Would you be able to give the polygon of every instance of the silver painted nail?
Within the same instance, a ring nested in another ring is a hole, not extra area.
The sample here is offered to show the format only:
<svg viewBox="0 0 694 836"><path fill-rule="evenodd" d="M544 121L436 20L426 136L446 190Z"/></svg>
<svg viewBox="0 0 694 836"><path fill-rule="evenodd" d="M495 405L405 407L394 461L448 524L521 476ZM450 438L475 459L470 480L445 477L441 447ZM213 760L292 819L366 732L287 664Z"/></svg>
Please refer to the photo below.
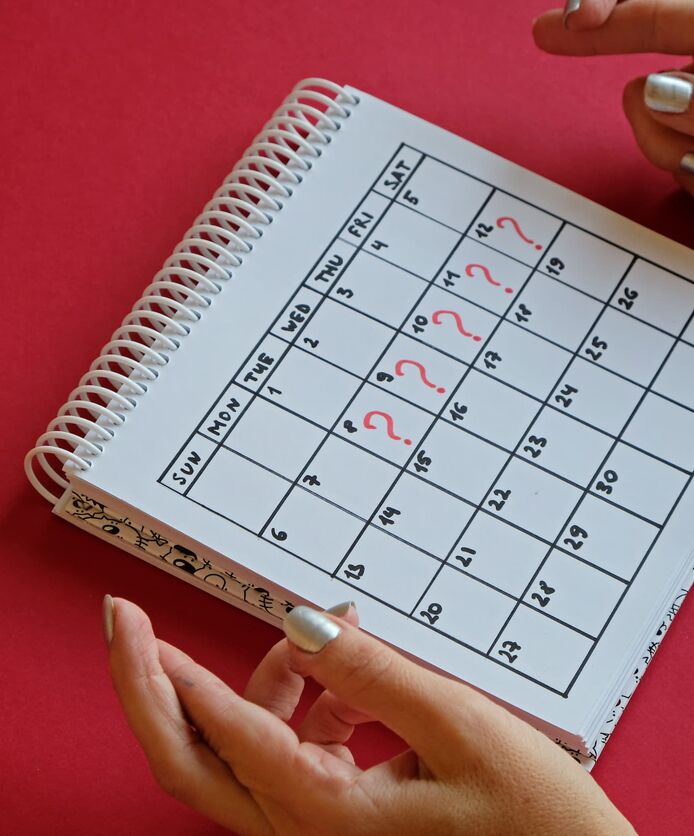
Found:
<svg viewBox="0 0 694 836"><path fill-rule="evenodd" d="M113 599L111 595L108 594L104 596L102 608L103 620L103 630L107 645L111 644L113 636L114 616L114 610Z"/></svg>
<svg viewBox="0 0 694 836"><path fill-rule="evenodd" d="M306 652L315 653L323 649L326 645L340 634L340 627L322 613L305 606L299 606L294 608L284 620L283 625L284 631L288 639L298 647Z"/></svg>
<svg viewBox="0 0 694 836"><path fill-rule="evenodd" d="M326 612L339 617L344 617L349 611L350 607L354 607L356 610L356 604L352 601L347 601L336 605L326 610Z"/></svg>
<svg viewBox="0 0 694 836"><path fill-rule="evenodd" d="M644 99L647 106L652 110L660 113L677 114L685 113L689 108L692 100L693 86L691 82L677 76L661 73L655 73L648 76L644 91Z"/></svg>
<svg viewBox="0 0 694 836"><path fill-rule="evenodd" d="M687 173L694 174L694 151L689 153L685 154L680 163L680 168Z"/></svg>
<svg viewBox="0 0 694 836"><path fill-rule="evenodd" d="M563 18L563 24L565 29L568 29L567 23L569 16L580 9L581 5L581 0L567 0L565 7Z"/></svg>

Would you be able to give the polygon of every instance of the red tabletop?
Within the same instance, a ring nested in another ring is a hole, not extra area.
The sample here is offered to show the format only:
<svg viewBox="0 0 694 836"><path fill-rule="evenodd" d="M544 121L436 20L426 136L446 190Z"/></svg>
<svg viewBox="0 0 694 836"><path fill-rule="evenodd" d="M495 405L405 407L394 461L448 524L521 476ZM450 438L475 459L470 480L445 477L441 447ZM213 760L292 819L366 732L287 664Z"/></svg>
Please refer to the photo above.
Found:
<svg viewBox="0 0 694 836"><path fill-rule="evenodd" d="M129 597L147 608L160 634L239 687L279 634L272 628L56 519L23 478L21 459L134 300L282 97L300 77L317 75L352 84L464 136L690 246L694 245L694 202L677 192L670 177L651 168L639 155L621 110L621 90L630 77L679 63L662 55L567 60L543 55L533 46L529 23L544 7L542 0L443 0L439 2L282 2L81 0L5 0L0 11L1 174L0 245L3 263L2 354L2 509L0 513L2 646L0 794L3 832L15 834L210 834L222 831L159 792L118 708L108 677L100 620L103 593ZM694 601L683 606L593 775L642 834L691 834L691 790L693 778ZM381 728L363 728L355 737L357 760L365 765L395 752L401 744Z"/></svg>

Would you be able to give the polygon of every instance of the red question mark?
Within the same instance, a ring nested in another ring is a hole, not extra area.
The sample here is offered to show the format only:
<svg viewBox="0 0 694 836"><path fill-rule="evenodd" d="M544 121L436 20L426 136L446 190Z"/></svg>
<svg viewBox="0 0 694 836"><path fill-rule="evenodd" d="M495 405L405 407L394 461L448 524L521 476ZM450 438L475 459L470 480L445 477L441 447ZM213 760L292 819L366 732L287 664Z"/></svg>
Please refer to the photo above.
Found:
<svg viewBox="0 0 694 836"><path fill-rule="evenodd" d="M404 376L403 366L408 365L413 365L418 369L422 382L428 387L435 388L438 393L442 394L446 391L444 387L438 387L427 378L425 368L419 361L403 359L398 361L395 366L396 375L400 376Z"/></svg>
<svg viewBox="0 0 694 836"><path fill-rule="evenodd" d="M455 321L458 331L465 337L470 337L475 341L480 341L482 338L478 335L474 335L470 332L467 332L463 326L461 318L457 312L449 310L437 310L432 315L432 321L437 325L441 325L441 317L447 315L452 317Z"/></svg>
<svg viewBox="0 0 694 836"><path fill-rule="evenodd" d="M509 223L514 227L515 231L522 240L529 244L534 244L536 250L540 250L543 248L541 244L535 242L524 234L520 227L519 223L513 217L501 217L496 220L496 226L502 229Z"/></svg>
<svg viewBox="0 0 694 836"><path fill-rule="evenodd" d="M501 283L494 279L486 266L479 264L468 264L465 268L465 272L469 278L473 278L476 270L481 271L488 282L495 287L501 286ZM513 288L507 287L504 289L506 293L513 293Z"/></svg>
<svg viewBox="0 0 694 836"><path fill-rule="evenodd" d="M410 446L412 443L411 439L406 438L404 439L395 433L393 429L394 423L392 418L388 413L381 411L369 411L364 417L363 422L364 428L373 430L378 428L373 422L373 418L376 416L380 416L386 421L386 431L389 437L396 441L403 440L403 443Z"/></svg>

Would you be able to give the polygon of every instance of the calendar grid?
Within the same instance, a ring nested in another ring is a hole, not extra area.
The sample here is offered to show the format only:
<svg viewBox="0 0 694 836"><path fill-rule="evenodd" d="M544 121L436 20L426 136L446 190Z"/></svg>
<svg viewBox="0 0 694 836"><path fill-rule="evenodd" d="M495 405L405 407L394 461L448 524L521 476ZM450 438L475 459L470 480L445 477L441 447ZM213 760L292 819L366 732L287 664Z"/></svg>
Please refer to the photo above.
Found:
<svg viewBox="0 0 694 836"><path fill-rule="evenodd" d="M652 394L685 416L694 410L679 393L652 389L677 347L691 345L686 339L692 315L676 333L631 311L638 293L624 283L638 264L663 268L542 208L402 142L299 285L293 286L291 295L157 482L312 567L315 570L353 588L437 634L556 694L566 698L691 482L694 460L677 461L667 445L642 444L632 422ZM552 254L567 236L582 234L613 252L613 262L628 258L628 266L613 277L613 288L605 294L561 273L565 263ZM634 467L666 468L673 486L685 482L661 512L654 506L651 519L630 493L610 498L613 455L636 455ZM521 645L507 631L538 620L555 626L574 649L574 659L563 674L545 670L523 655L516 665ZM308 413L299 402L285 402L282 388L292 381L289 369L309 368L317 362L349 395L330 416ZM350 450L377 465L372 497L362 505L322 486L315 473L321 473L337 450ZM518 574L518 587L508 573L497 576L475 557L456 560L477 550L462 547L471 532L506 531L522 538L528 575ZM237 508L221 509L209 490L226 462L242 462L268 484L269 497L242 519ZM638 566L610 562L612 556L596 551L579 554L589 534L575 523L579 509L614 520L645 545L637 547ZM557 494L566 507L550 531L545 524L501 512L511 491L503 480L525 473L532 484ZM637 339L654 340L662 357L656 369L612 367L598 361L607 347L608 315L635 325L614 326L628 335L631 327ZM312 555L295 542L291 521L296 508L330 508L336 525L335 563L325 563L332 558ZM468 187L468 192L480 195L464 224L433 207L428 211L422 184L442 165ZM469 493L470 485L444 478L440 462L431 474L426 451L448 436L462 449L491 457L478 476L478 496ZM248 427L252 422L249 415L285 415L299 434L293 443L307 454L290 454L286 463L266 459L262 450L255 451ZM565 603L553 609L554 589L542 579L550 568L590 580L603 595L602 614L591 622ZM511 437L467 422L468 399L461 393L492 390L520 409ZM381 345L363 368L357 365L358 355L332 355L322 345L321 323L343 321L368 330ZM436 602L449 586L493 602L489 608L495 614L479 635L456 626L455 613L437 623L449 605ZM355 410L391 403L417 421L416 441L395 434L389 405L365 416L389 418L387 436L412 448L370 444L377 436L354 426ZM592 385L623 388L625 418L617 411L599 417L569 408L582 376ZM408 496L431 496L442 508L459 509L460 522L453 539L454 513L445 547L433 521L426 537L406 517L417 506L407 506ZM400 303L401 312L377 306L372 310L359 295L359 288L343 278L397 276L410 297ZM424 390L393 386L394 376L382 370L392 368L390 357L417 357L398 361L419 367L423 386L437 386L426 378L430 362L447 375L444 400L424 397ZM560 329L548 332L541 314L538 326L534 300L543 303L544 283L554 288L548 296L574 304L582 319L572 338ZM565 461L544 451L543 425L563 429L601 463L596 470ZM423 581L407 604L397 587L379 589L378 564L397 552ZM486 267L486 251L493 264L508 264L514 289L503 287L486 297L474 289L487 286L479 277L476 285L463 279L465 290L459 290L453 279L461 279L462 272L455 259L467 252L466 276L474 278L469 268L482 268L488 284L499 287ZM541 351L549 358L547 368L537 370L528 358L531 384L497 369L503 358L498 352ZM398 244L396 222L442 242L441 253L446 257L435 266L426 267L420 251L408 247L407 235ZM456 317L458 331L470 341L480 341L472 353L445 341L436 316ZM535 247L513 215L545 225L544 243ZM260 379L242 374L267 347L272 356ZM514 226L515 235L496 246L485 240L494 227ZM293 303L302 310L299 327L279 329ZM462 302L467 323L478 318L483 337L465 331L457 309ZM187 460L197 467L181 489L176 464ZM220 423L216 418L222 399L235 403L232 416ZM316 287L315 271L339 253ZM203 460L193 447L205 441ZM426 305L439 306L431 320ZM402 500L411 511L400 511Z"/></svg>
<svg viewBox="0 0 694 836"><path fill-rule="evenodd" d="M662 525L658 526L658 531L648 551L641 561L631 581L626 581L623 591L606 620L596 642L604 632L632 584L640 569L650 553L665 525L690 483L692 478L691 474L682 487L676 500ZM633 409L627 421L598 467L590 483L594 482L602 472L620 440L622 434L626 429L643 401L650 390L650 387L667 361L676 343L673 344L662 361L648 386L644 391L639 401ZM572 510L557 536L553 545L558 541L574 514L578 506L585 496L586 490ZM522 596L526 595L541 572L550 553L548 552L531 580L527 585ZM579 668L567 689L567 694L587 661L590 652ZM490 652L513 615L515 608L490 647ZM688 323L693 319L691 314L681 331L684 333ZM636 260L635 256L627 272L631 270Z"/></svg>
<svg viewBox="0 0 694 836"><path fill-rule="evenodd" d="M589 492L587 487L581 494L564 523L559 530L550 548L545 555L536 571L528 582L522 594L519 596L518 601L489 646L486 654L489 655L497 644L516 611L522 599L528 594L534 583L537 579L551 552L574 515L584 497ZM605 302L588 333L592 330L592 328L602 315L617 291L620 283L618 283L609 298ZM513 454L517 453L518 449L529 432L534 423L534 418L516 447ZM625 273L625 276L629 274L636 261L636 256L633 256L629 265ZM598 471L590 481L591 485L609 457L609 454L604 458ZM566 369L564 369L559 377L556 386L562 379ZM617 442L616 438L611 448L612 451ZM578 349L574 354L576 357ZM489 497L485 496L485 500Z"/></svg>
<svg viewBox="0 0 694 836"><path fill-rule="evenodd" d="M385 494L375 507L366 524L332 573L335 578L348 559L355 546L369 526L395 486L411 464L418 449L422 447L432 429L450 403L453 396L451 394L446 400L423 435L417 447L410 455L404 464L400 468L398 474L388 488ZM455 389L456 391L465 379L475 363L483 353L486 347L505 318L500 316L497 322L473 359L464 372ZM462 235L461 240L466 237L475 222L489 202L496 191L493 189ZM451 254L449 253L441 266L437 271L425 291L429 289L450 259ZM371 373L375 370L384 354L382 354L372 368ZM414 305L405 321L410 317L418 305ZM461 241L456 241L455 251ZM518 297L522 292L522 288L518 291Z"/></svg>
<svg viewBox="0 0 694 836"><path fill-rule="evenodd" d="M563 378L569 366L580 350L580 345L563 367L554 385L537 411L533 414L530 422L486 493L485 493L473 515L467 523L456 543L449 552L446 559L416 602L410 614L412 616L425 598L430 589L436 581L443 568L449 561L456 549L456 545L461 541L475 518L477 511L488 502L493 491L497 492L502 489L495 489L495 485L500 485L502 478L510 463L517 457L518 451L533 427L539 414ZM489 657L499 641L512 618L535 582L551 551L551 546L536 572L528 583L522 594L516 599L516 603L486 651L486 656ZM588 330L588 334L601 317L617 290L618 284L596 316L592 325ZM553 547L578 507L579 500L569 516L569 520L560 530L553 544ZM547 248L548 251L565 226L563 222ZM636 260L634 256L624 275L628 275Z"/></svg>
<svg viewBox="0 0 694 836"><path fill-rule="evenodd" d="M640 561L632 578L627 584L612 612L609 616L596 639L596 643L601 638L626 594L655 546L659 537L683 496L691 484L694 474L690 474L680 491L675 501L668 512L652 543ZM676 344L675 342L658 368L640 402L634 408L623 430L625 430L633 419L639 407L656 378L666 363ZM583 669L587 660L587 658L579 667L568 686L567 693L573 685ZM681 330L682 335L694 319L694 310L688 318ZM598 474L609 458L609 453L598 468ZM617 439L614 444L616 447Z"/></svg>

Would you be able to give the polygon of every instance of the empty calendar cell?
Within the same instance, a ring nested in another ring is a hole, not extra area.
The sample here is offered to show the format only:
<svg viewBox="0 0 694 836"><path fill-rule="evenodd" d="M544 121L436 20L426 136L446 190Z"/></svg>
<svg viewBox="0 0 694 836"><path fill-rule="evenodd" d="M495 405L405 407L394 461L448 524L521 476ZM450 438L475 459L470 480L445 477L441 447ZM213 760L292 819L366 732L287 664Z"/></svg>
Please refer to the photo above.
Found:
<svg viewBox="0 0 694 836"><path fill-rule="evenodd" d="M510 451L514 449L516 445L540 408L539 402L475 369L471 369L454 395L443 416L454 424L486 438Z"/></svg>
<svg viewBox="0 0 694 836"><path fill-rule="evenodd" d="M294 347L287 353L278 366L270 381L261 391L262 396L287 409L328 429L338 417L361 383L360 379L310 353L311 349L305 350Z"/></svg>
<svg viewBox="0 0 694 836"><path fill-rule="evenodd" d="M623 435L624 440L650 453L691 472L694 468L694 411L678 405L655 394L648 393L627 427ZM694 389L694 377L689 382L690 387Z"/></svg>
<svg viewBox="0 0 694 836"><path fill-rule="evenodd" d="M677 402L690 409L694 409L694 387L691 383L694 379L694 347L680 341L674 348L652 386L653 390Z"/></svg>
<svg viewBox="0 0 694 836"><path fill-rule="evenodd" d="M514 607L515 600L461 573L444 566L414 611L413 615L417 620L485 653Z"/></svg>
<svg viewBox="0 0 694 836"><path fill-rule="evenodd" d="M574 287L603 301L608 300L631 264L633 258L631 254L589 233L567 224L562 229L551 247L544 256L539 268L542 272Z"/></svg>
<svg viewBox="0 0 694 836"><path fill-rule="evenodd" d="M424 550L444 560L474 512L472 506L429 484L405 472L381 503L372 521L373 525Z"/></svg>
<svg viewBox="0 0 694 836"><path fill-rule="evenodd" d="M448 564L489 584L515 597L521 596L548 551L546 543L521 531L486 513L476 514L448 559Z"/></svg>
<svg viewBox="0 0 694 836"><path fill-rule="evenodd" d="M329 573L333 572L346 552L358 536L364 525L363 521L300 488L294 488L270 520L263 535L268 541L275 542L315 566Z"/></svg>
<svg viewBox="0 0 694 836"><path fill-rule="evenodd" d="M425 291L426 285L420 278L373 255L360 251L332 289L331 297L337 301L354 308L395 328L399 327L421 294Z"/></svg>
<svg viewBox="0 0 694 836"><path fill-rule="evenodd" d="M462 233L467 229L492 191L491 187L469 176L450 166L427 157L422 162L399 193L397 200L402 205L413 209Z"/></svg>
<svg viewBox="0 0 694 836"><path fill-rule="evenodd" d="M588 335L580 351L582 357L624 376L630 380L645 386L650 384L669 352L674 342L673 338L637 320L611 308L607 308Z"/></svg>
<svg viewBox="0 0 694 836"><path fill-rule="evenodd" d="M557 545L567 552L591 563L625 580L630 580L659 532L657 527L625 511L588 494L583 499L557 541Z"/></svg>
<svg viewBox="0 0 694 836"><path fill-rule="evenodd" d="M377 227L370 235L363 247L365 252L376 254L391 263L400 266L425 279L432 280L460 238L458 233L412 210L398 204L392 204L380 221Z"/></svg>
<svg viewBox="0 0 694 836"><path fill-rule="evenodd" d="M612 300L611 305L668 332L674 336L678 336L694 310L694 283L638 258L623 280Z"/></svg>
<svg viewBox="0 0 694 836"><path fill-rule="evenodd" d="M444 267L437 276L436 284L453 294L469 300L494 313L503 315L522 289L531 271L530 267L470 238L466 237L460 243Z"/></svg>
<svg viewBox="0 0 694 836"><path fill-rule="evenodd" d="M257 397L246 410L225 441L225 446L237 453L289 479L295 478L323 439L325 435L324 431L283 409Z"/></svg>
<svg viewBox="0 0 694 836"><path fill-rule="evenodd" d="M375 190L387 197L394 197L405 185L420 162L425 159L422 153L406 146L402 146L386 167L377 184Z"/></svg>
<svg viewBox="0 0 694 836"><path fill-rule="evenodd" d="M595 495L609 500L657 524L663 523L677 501L688 479L687 475L644 453L622 444L617 444L593 482L591 489Z"/></svg>
<svg viewBox="0 0 694 836"><path fill-rule="evenodd" d="M562 414L556 410L544 408L540 413L520 445L516 454L584 487L589 484L612 444L612 437Z"/></svg>
<svg viewBox="0 0 694 836"><path fill-rule="evenodd" d="M343 413L336 428L337 433L355 443L399 465L404 465L421 438L430 426L433 419L430 414L378 388L367 383Z"/></svg>
<svg viewBox="0 0 694 836"><path fill-rule="evenodd" d="M291 485L288 481L224 448L219 448L188 494L191 499L208 509L258 534L268 518L273 512Z"/></svg>
<svg viewBox="0 0 694 836"><path fill-rule="evenodd" d="M563 527L567 518L572 512L581 497L581 491L556 477L536 468L514 457L509 463L485 498L483 506L486 510L532 533L551 541Z"/></svg>
<svg viewBox="0 0 694 836"><path fill-rule="evenodd" d="M561 225L561 220L523 201L497 190L484 208L468 233L471 238L482 242L530 266L536 265L552 241Z"/></svg>
<svg viewBox="0 0 694 836"><path fill-rule="evenodd" d="M475 366L537 398L544 399L551 390L571 359L571 353L507 322L503 322L485 345L483 351L476 361Z"/></svg>
<svg viewBox="0 0 694 836"><path fill-rule="evenodd" d="M530 607L519 606L502 632L490 653L490 657L562 693L567 689L593 645L592 641L574 630L548 618Z"/></svg>
<svg viewBox="0 0 694 836"><path fill-rule="evenodd" d="M327 298L303 331L296 345L312 352L316 355L344 369L360 376L366 375L393 335L392 329Z"/></svg>
<svg viewBox="0 0 694 836"><path fill-rule="evenodd" d="M327 438L314 457L304 470L300 480L302 486L366 520L370 517L396 478L399 472L396 467L335 436L331 435Z"/></svg>
<svg viewBox="0 0 694 836"><path fill-rule="evenodd" d="M321 301L321 295L311 288L301 285L286 307L277 318L271 330L274 335L290 342L296 339L314 311Z"/></svg>
<svg viewBox="0 0 694 836"><path fill-rule="evenodd" d="M438 421L419 448L409 467L410 471L470 502L476 503L481 500L508 458L506 453L478 438L445 422Z"/></svg>
<svg viewBox="0 0 694 836"><path fill-rule="evenodd" d="M606 432L615 435L619 434L635 408L643 394L643 389L602 369L591 361L575 358L555 388L548 401L550 406Z"/></svg>
<svg viewBox="0 0 694 836"><path fill-rule="evenodd" d="M450 393L454 391L465 371L467 366L428 346L406 336L399 334L379 362L369 378L372 383L394 394L435 413L442 409Z"/></svg>
<svg viewBox="0 0 694 836"><path fill-rule="evenodd" d="M420 340L465 362L471 362L480 350L499 321L497 317L465 300L458 298L436 287L431 287L411 315L403 330L407 335Z"/></svg>
<svg viewBox="0 0 694 836"><path fill-rule="evenodd" d="M440 562L428 556L397 539L369 526L339 568L336 577L408 614L413 608L440 566Z"/></svg>
<svg viewBox="0 0 694 836"><path fill-rule="evenodd" d="M626 588L625 583L610 576L587 564L581 562L554 549L545 561L524 597L525 603L595 637L599 634L612 614Z"/></svg>
<svg viewBox="0 0 694 836"><path fill-rule="evenodd" d="M253 397L249 391L236 384L232 383L223 393L201 423L198 431L207 438L214 441L223 441L229 431L238 419Z"/></svg>
<svg viewBox="0 0 694 836"><path fill-rule="evenodd" d="M507 319L564 347L574 351L581 343L603 308L601 303L540 273L535 273L526 285L519 299L514 304L508 314Z"/></svg>

